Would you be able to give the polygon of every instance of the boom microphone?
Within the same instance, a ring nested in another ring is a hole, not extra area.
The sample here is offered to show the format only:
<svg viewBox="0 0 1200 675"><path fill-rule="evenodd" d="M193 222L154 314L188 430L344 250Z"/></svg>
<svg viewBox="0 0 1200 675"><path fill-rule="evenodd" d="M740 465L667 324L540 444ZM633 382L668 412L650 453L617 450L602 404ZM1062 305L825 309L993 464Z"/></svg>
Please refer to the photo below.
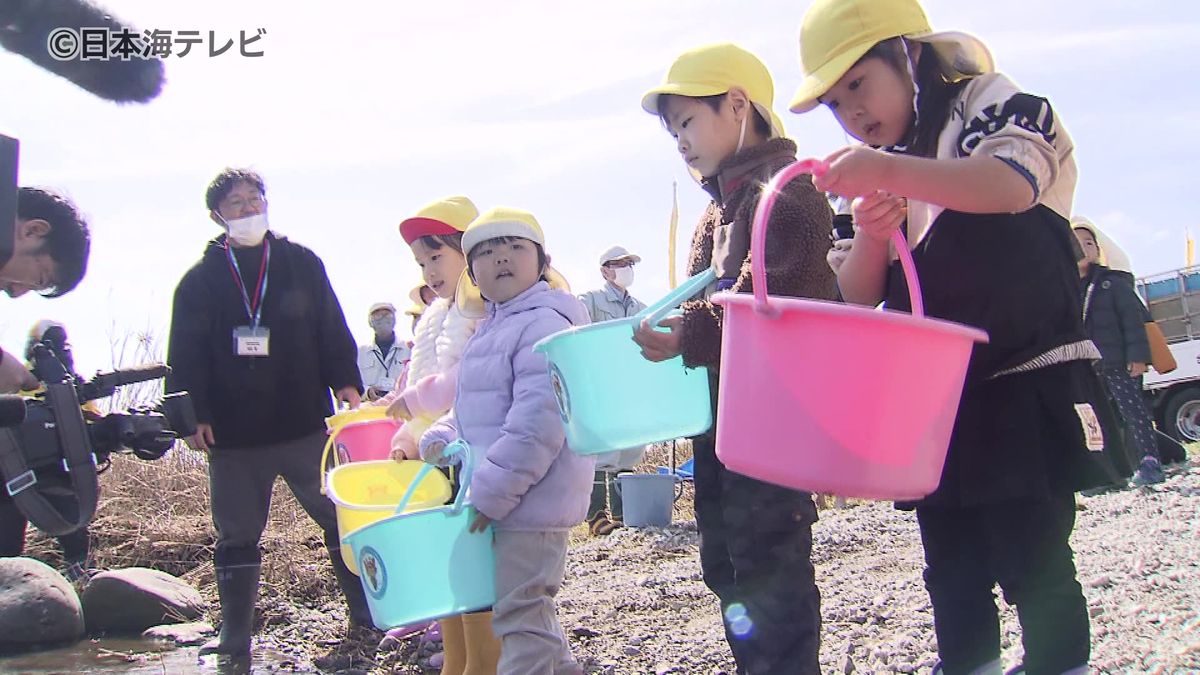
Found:
<svg viewBox="0 0 1200 675"><path fill-rule="evenodd" d="M107 55L107 60L83 60L78 54L67 60L56 60L50 53L50 35L60 29L107 28L111 34L125 29L140 37L140 31L124 24L107 12L83 0L4 0L0 5L0 46L33 62L42 68L67 79L82 88L104 99L120 103L134 102L145 103L156 97L161 91L164 79L164 68L161 59L133 57L127 60Z"/></svg>

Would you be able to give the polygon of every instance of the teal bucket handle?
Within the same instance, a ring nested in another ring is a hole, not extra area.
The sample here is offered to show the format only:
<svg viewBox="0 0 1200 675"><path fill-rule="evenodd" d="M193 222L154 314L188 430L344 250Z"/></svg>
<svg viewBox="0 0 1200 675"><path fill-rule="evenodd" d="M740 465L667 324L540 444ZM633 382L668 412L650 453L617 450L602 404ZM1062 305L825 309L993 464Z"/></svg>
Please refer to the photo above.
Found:
<svg viewBox="0 0 1200 675"><path fill-rule="evenodd" d="M634 316L638 327L644 322L650 326L654 327L681 304L699 293L716 279L716 271L712 267L692 277L685 281L658 302L644 309Z"/></svg>
<svg viewBox="0 0 1200 675"><path fill-rule="evenodd" d="M451 458L457 455L462 455L463 469L459 483L459 490L451 510L452 515L458 514L464 506L465 497L472 478L474 466L474 457L468 444L460 438L445 446L442 452L442 458ZM403 513L416 489L428 474L436 467L432 464L425 463L418 471L396 507L395 514Z"/></svg>

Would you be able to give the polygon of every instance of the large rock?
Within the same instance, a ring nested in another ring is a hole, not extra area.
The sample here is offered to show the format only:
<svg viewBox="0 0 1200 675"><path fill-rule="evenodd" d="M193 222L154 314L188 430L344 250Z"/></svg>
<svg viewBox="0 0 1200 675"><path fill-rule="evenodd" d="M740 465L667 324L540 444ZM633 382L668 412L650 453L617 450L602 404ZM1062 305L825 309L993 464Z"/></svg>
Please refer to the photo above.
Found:
<svg viewBox="0 0 1200 675"><path fill-rule="evenodd" d="M55 570L39 561L28 558L0 558L0 652L21 651L36 646L74 642L84 636L84 618L79 598L71 584Z"/></svg>
<svg viewBox="0 0 1200 675"><path fill-rule="evenodd" d="M205 610L206 604L198 591L180 579L162 571L145 568L128 568L103 572L92 578L83 593L82 603L87 629L91 633L140 633L148 628L171 623L182 623L197 620Z"/></svg>

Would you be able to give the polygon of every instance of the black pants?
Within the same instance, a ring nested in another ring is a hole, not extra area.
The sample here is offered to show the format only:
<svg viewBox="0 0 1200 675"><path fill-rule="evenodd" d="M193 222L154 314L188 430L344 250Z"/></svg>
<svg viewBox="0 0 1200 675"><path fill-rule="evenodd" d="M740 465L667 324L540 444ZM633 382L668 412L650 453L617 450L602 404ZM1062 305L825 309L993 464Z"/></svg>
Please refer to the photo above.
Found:
<svg viewBox="0 0 1200 675"><path fill-rule="evenodd" d="M712 435L693 439L695 463L695 508L700 537L700 555L704 582L721 600L726 636L740 673L751 675L815 675L819 673L820 597L811 560L812 526L818 517L811 495L758 481L727 470L717 459Z"/></svg>
<svg viewBox="0 0 1200 675"><path fill-rule="evenodd" d="M12 499L6 495L0 501L0 557L16 557L23 555L26 536L27 520ZM86 526L73 532L56 538L62 551L62 557L66 567L75 565L86 569L89 550L89 535ZM45 493L47 500L64 514L77 513L75 498L49 493Z"/></svg>
<svg viewBox="0 0 1200 675"><path fill-rule="evenodd" d="M588 521L607 508L612 520L623 520L623 503L621 494L617 488L617 474L625 472L597 470L594 475L594 481L587 516Z"/></svg>
<svg viewBox="0 0 1200 675"><path fill-rule="evenodd" d="M1139 378L1132 378L1124 367L1116 367L1102 366L1099 370L1107 385L1121 415L1125 420L1137 447L1133 460L1135 465L1146 457L1160 458L1151 415L1143 394Z"/></svg>
<svg viewBox="0 0 1200 675"><path fill-rule="evenodd" d="M332 552L340 548L334 504L321 491L321 472L319 464L325 440L324 433L318 433L295 440L256 448L214 449L209 453L209 470L212 516L218 534L214 562L218 566L260 563L259 541L267 523L273 485L277 477L282 477L302 507L323 531L325 544Z"/></svg>
<svg viewBox="0 0 1200 675"><path fill-rule="evenodd" d="M1078 582L1069 538L1075 522L1075 496L1069 492L1045 501L1012 501L967 508L921 506L916 509L926 557L925 583L932 602L939 653L946 675L966 673L1000 657L1000 627L993 589L998 582L1008 603L1015 606L1021 626L1027 675L1055 675L1088 662L1090 651L1090 625L1086 602Z"/></svg>

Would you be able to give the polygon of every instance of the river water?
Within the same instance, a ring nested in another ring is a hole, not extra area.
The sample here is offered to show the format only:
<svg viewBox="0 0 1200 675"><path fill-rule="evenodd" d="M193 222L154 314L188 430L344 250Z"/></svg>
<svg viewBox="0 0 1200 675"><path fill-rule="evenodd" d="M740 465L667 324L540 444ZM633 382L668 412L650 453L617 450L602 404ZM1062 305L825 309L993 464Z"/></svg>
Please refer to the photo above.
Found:
<svg viewBox="0 0 1200 675"><path fill-rule="evenodd" d="M89 674L114 673L147 675L154 674L200 673L228 675L239 675L250 672L259 673L281 672L298 673L316 673L293 658L264 649L256 649L253 662L249 665L218 662L214 657L206 657L202 664L198 658L198 647L175 648L168 643L134 638L104 638L92 640L84 640L71 646L52 650L0 658L0 673L63 674L85 673Z"/></svg>

